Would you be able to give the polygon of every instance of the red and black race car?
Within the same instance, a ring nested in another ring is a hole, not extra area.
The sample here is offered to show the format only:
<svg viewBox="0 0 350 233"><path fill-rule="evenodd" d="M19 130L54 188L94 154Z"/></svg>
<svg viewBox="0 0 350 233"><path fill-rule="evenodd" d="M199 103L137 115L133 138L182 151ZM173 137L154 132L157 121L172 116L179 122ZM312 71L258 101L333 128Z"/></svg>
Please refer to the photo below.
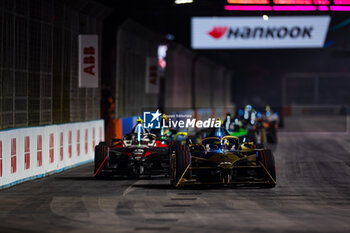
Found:
<svg viewBox="0 0 350 233"><path fill-rule="evenodd" d="M126 135L121 139L113 139L109 142L100 142L95 148L95 163L94 176L97 178L105 177L107 175L118 175L132 177L138 177L142 175L165 175L169 174L170 150L170 145L169 141L162 139L151 133L146 129L144 127L140 118L136 125L130 133Z"/></svg>

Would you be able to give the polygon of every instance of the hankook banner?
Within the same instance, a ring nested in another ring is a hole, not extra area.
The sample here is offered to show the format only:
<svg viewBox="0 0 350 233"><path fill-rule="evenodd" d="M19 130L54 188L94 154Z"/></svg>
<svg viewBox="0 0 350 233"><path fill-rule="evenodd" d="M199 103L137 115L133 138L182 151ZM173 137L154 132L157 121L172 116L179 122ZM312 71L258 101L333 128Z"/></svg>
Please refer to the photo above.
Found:
<svg viewBox="0 0 350 233"><path fill-rule="evenodd" d="M260 17L193 17L191 24L191 44L193 49L252 49L285 48L319 48L323 47L327 33L330 20L330 16L271 16L267 21Z"/></svg>
<svg viewBox="0 0 350 233"><path fill-rule="evenodd" d="M79 38L79 88L98 88L99 71L98 56L98 35L79 35L78 40Z"/></svg>

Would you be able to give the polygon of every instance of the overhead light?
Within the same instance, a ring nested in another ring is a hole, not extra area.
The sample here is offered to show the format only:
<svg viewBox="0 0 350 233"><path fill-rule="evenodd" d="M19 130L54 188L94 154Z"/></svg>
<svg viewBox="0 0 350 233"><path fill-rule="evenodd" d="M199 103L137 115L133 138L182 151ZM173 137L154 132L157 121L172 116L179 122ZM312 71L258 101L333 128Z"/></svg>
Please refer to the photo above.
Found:
<svg viewBox="0 0 350 233"><path fill-rule="evenodd" d="M268 4L271 2L268 0L228 0L226 1L230 4Z"/></svg>
<svg viewBox="0 0 350 233"><path fill-rule="evenodd" d="M303 5L287 6L275 5L274 7L273 5L273 10L276 11L316 11L316 6Z"/></svg>
<svg viewBox="0 0 350 233"><path fill-rule="evenodd" d="M182 4L193 3L193 0L175 0L175 4Z"/></svg>
<svg viewBox="0 0 350 233"><path fill-rule="evenodd" d="M225 10L234 11L272 11L272 7L271 6L253 5L226 5L224 6Z"/></svg>
<svg viewBox="0 0 350 233"><path fill-rule="evenodd" d="M261 17L264 18L262 19L266 21L270 19L269 18L267 14L266 16L265 14Z"/></svg>
<svg viewBox="0 0 350 233"><path fill-rule="evenodd" d="M333 11L350 11L350 6L330 6L330 9Z"/></svg>

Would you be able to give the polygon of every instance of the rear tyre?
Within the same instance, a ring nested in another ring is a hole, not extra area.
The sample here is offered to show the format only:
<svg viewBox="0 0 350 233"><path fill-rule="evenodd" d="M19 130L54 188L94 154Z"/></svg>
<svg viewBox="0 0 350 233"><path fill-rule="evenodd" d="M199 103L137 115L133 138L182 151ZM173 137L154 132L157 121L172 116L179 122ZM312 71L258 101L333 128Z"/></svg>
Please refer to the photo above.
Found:
<svg viewBox="0 0 350 233"><path fill-rule="evenodd" d="M103 175L102 169L106 167L106 163L105 158L107 156L108 150L107 144L104 142L100 142L95 148L95 156L94 165L95 163L94 174L95 178L102 178L104 174ZM102 165L101 167L101 163Z"/></svg>
<svg viewBox="0 0 350 233"><path fill-rule="evenodd" d="M276 174L275 163L274 157L271 151L272 150L267 149L266 150L260 151L258 158L259 162L266 168L267 172L266 172L264 168L263 173L263 174L266 180L269 180L270 182L269 184L265 184L261 185L261 187L266 188L271 188L275 187L276 178ZM273 181L271 179L272 177Z"/></svg>
<svg viewBox="0 0 350 233"><path fill-rule="evenodd" d="M171 161L171 184L175 187L183 175L186 169L190 163L191 158L190 157L190 151L188 145L182 145L179 143L173 147L172 157L173 156L172 160Z"/></svg>

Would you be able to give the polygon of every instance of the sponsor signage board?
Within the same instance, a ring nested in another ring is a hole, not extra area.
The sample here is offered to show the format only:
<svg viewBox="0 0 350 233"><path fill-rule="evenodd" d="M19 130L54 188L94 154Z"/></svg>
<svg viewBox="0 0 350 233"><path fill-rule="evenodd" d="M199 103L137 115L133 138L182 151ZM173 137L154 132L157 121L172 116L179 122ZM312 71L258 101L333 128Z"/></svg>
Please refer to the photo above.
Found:
<svg viewBox="0 0 350 233"><path fill-rule="evenodd" d="M330 16L272 16L266 21L261 17L193 17L191 21L191 45L193 49L257 49L290 48L323 48L326 37L330 21Z"/></svg>
<svg viewBox="0 0 350 233"><path fill-rule="evenodd" d="M98 50L98 35L79 35L78 39L79 41L79 88L98 88L99 71Z"/></svg>
<svg viewBox="0 0 350 233"><path fill-rule="evenodd" d="M146 60L146 70L145 93L150 94L158 94L159 92L159 80L158 63L158 59L155 57L147 57Z"/></svg>

